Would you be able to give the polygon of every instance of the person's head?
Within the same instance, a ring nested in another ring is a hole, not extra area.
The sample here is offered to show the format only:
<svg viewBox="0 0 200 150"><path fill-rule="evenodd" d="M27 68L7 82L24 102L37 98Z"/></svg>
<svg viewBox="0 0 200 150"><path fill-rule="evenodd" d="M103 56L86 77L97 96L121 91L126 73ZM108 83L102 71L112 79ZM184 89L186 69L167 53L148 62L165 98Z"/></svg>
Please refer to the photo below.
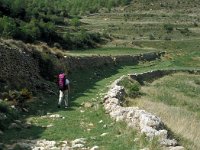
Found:
<svg viewBox="0 0 200 150"><path fill-rule="evenodd" d="M63 74L62 73L66 74L66 71L64 69L60 69L59 72L59 74Z"/></svg>
<svg viewBox="0 0 200 150"><path fill-rule="evenodd" d="M59 74L63 74L63 73L67 76L68 75L68 71L65 69L60 69L59 72Z"/></svg>

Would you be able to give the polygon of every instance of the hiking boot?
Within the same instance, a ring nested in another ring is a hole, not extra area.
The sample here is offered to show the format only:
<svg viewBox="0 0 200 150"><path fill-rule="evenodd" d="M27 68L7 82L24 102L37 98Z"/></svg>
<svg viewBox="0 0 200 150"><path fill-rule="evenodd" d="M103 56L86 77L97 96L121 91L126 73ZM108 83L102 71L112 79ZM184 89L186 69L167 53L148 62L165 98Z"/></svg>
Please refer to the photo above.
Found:
<svg viewBox="0 0 200 150"><path fill-rule="evenodd" d="M60 108L60 105L56 106L59 108Z"/></svg>

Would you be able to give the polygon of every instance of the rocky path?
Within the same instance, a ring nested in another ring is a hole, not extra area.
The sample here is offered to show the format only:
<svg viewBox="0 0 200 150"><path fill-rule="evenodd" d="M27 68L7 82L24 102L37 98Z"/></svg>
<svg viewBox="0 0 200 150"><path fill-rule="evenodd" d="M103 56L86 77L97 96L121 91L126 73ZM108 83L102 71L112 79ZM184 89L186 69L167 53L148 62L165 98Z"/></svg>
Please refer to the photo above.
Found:
<svg viewBox="0 0 200 150"><path fill-rule="evenodd" d="M83 94L81 91L76 91L77 93L71 95L71 107L68 109L59 109L55 108L57 96L49 96L48 99L44 99L43 103L39 104L36 109L38 115L34 116L27 116L23 123L19 121L15 123L10 127L10 131L1 134L4 136L7 134L10 135L10 144L6 145L0 142L0 148L10 149L10 150L18 148L21 149L44 150L50 150L48 149L59 150L83 149L92 150L101 149L105 146L99 143L105 142L110 142L107 139L109 134L112 134L113 130L111 127L114 123L104 112L101 108L102 107L101 103L105 94L104 94L107 90L107 86L110 85L113 80L119 77L123 74L131 71L131 67L125 68L120 69L118 73L105 78L101 80L97 80L91 88L86 90ZM100 75L94 72L92 77ZM89 80L94 80L93 79L88 76ZM74 81L74 86L77 81ZM98 143L99 140L104 140ZM45 107L49 105L49 108Z"/></svg>

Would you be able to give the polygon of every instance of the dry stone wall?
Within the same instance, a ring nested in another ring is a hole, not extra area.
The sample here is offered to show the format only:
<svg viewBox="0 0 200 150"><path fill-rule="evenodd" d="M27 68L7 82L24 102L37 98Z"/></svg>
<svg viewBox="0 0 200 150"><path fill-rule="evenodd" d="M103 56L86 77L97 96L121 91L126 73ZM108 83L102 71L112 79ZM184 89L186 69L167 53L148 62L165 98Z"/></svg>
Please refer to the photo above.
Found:
<svg viewBox="0 0 200 150"><path fill-rule="evenodd" d="M154 70L142 73L129 74L129 77L139 82L140 84L144 84L145 81L152 81L159 78L163 77L163 76L179 72L186 72L196 74L194 73L199 74L200 72L200 70L178 70L172 69L174 70Z"/></svg>
<svg viewBox="0 0 200 150"><path fill-rule="evenodd" d="M14 88L25 87L35 87L37 83L37 82L40 78L39 73L39 69L38 64L33 58L30 53L30 52L22 50L11 48L5 45L0 45L0 83L2 88L2 85L9 85Z"/></svg>
<svg viewBox="0 0 200 150"><path fill-rule="evenodd" d="M177 141L174 139L169 139L168 132L164 127L164 125L160 118L152 114L140 109L137 107L122 107L121 105L123 98L125 95L125 91L123 87L118 84L121 79L125 77L124 76L117 80L111 85L109 90L104 99L104 107L106 111L111 117L112 118L117 121L122 121L126 122L128 126L137 129L142 133L143 133L151 140L156 137L157 137L161 145L171 150L174 149L184 149L183 147L177 146Z"/></svg>
<svg viewBox="0 0 200 150"><path fill-rule="evenodd" d="M159 59L166 53L164 52L150 52L152 53L148 53L137 55L132 55L114 56L95 56L77 57L72 57L70 56L65 58L64 63L65 64L67 65L70 70L78 69L93 68L97 67L113 65L122 64L132 64L132 65L136 64L140 61L150 61L154 60Z"/></svg>
<svg viewBox="0 0 200 150"><path fill-rule="evenodd" d="M140 61L148 61L157 59L164 55L164 52L155 52L143 54L135 56L128 55L122 56L101 56L75 57L69 56L61 58L57 58L55 54L49 52L44 55L49 58L46 60L42 57L41 52L37 51L35 47L18 42L15 46L12 46L0 39L0 91L5 91L4 87L8 86L8 89L16 89L27 88L33 90L40 89L44 90L49 88L47 84L45 84L44 80L53 80L56 70L60 69L59 67L65 66L71 71L82 69L98 68L104 66L111 66L124 63L128 63L133 65L138 63Z"/></svg>

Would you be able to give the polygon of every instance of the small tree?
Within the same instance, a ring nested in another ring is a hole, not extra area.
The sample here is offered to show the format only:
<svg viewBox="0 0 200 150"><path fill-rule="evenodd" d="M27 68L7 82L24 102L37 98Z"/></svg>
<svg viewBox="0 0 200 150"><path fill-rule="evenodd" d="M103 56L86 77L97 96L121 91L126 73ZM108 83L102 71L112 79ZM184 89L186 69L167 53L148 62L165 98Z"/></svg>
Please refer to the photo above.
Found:
<svg viewBox="0 0 200 150"><path fill-rule="evenodd" d="M16 36L18 31L16 25L15 21L13 19L6 16L2 17L4 18L0 18L0 32L2 36L7 37L14 37Z"/></svg>
<svg viewBox="0 0 200 150"><path fill-rule="evenodd" d="M36 22L37 21L33 19L29 22L31 23L28 23L24 25L23 25L20 27L22 34L20 38L28 42L32 42L40 38L41 32L40 34L40 30Z"/></svg>
<svg viewBox="0 0 200 150"><path fill-rule="evenodd" d="M155 40L154 34L151 33L149 36L149 40Z"/></svg>
<svg viewBox="0 0 200 150"><path fill-rule="evenodd" d="M165 23L164 28L167 32L167 33L171 33L173 30L173 26L170 24L166 24Z"/></svg>
<svg viewBox="0 0 200 150"><path fill-rule="evenodd" d="M70 23L70 24L76 28L79 26L80 26L81 23L79 19L77 18L73 18Z"/></svg>

